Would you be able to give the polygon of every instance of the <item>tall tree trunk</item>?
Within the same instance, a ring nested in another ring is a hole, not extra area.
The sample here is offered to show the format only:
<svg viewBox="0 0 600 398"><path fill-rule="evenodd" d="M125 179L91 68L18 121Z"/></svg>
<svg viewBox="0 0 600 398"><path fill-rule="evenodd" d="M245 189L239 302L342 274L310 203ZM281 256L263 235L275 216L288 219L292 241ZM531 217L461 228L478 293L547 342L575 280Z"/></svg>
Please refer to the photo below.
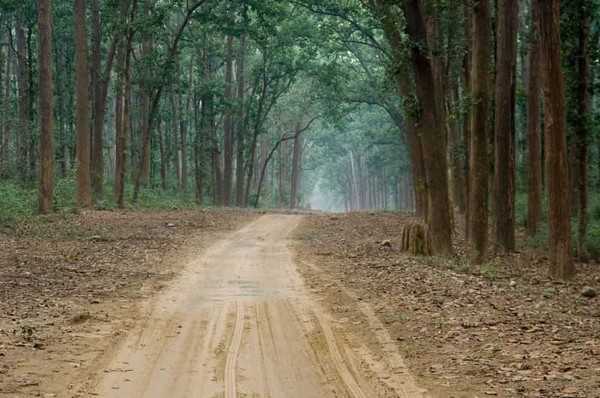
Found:
<svg viewBox="0 0 600 398"><path fill-rule="evenodd" d="M488 240L488 176L489 172L488 155L488 141L487 126L489 95L488 90L490 31L490 13L488 1L479 1L473 5L473 33L471 86L472 94L470 154L469 165L470 190L469 207L469 234L473 250L472 258L475 263L481 263L486 255Z"/></svg>
<svg viewBox="0 0 600 398"><path fill-rule="evenodd" d="M4 90L6 86L10 85L9 79L5 77L9 72L8 68L4 69L6 64L9 66L10 62L8 59L8 48L6 56L2 48L0 50L0 109L2 113L0 116L0 179L8 176L9 172L9 153L8 148L10 141L10 133L7 127L9 114L5 111L8 109L7 104L10 100L9 95L9 91ZM4 40L4 34L0 34L0 40Z"/></svg>
<svg viewBox="0 0 600 398"><path fill-rule="evenodd" d="M529 237L537 234L542 212L542 158L540 122L540 102L541 84L542 80L540 64L540 42L539 19L539 2L542 0L531 0L531 10L532 17L530 47L529 52L529 65L528 96L527 100L528 106L527 118L528 142L528 208L527 229Z"/></svg>
<svg viewBox="0 0 600 398"><path fill-rule="evenodd" d="M54 122L53 117L53 84L52 61L52 4L51 0L38 0L39 56L39 103L40 125L40 173L39 196L39 213L44 214L48 213L52 210L53 192L53 126Z"/></svg>
<svg viewBox="0 0 600 398"><path fill-rule="evenodd" d="M128 27L127 41L120 45L118 60L118 72L119 80L117 83L117 110L115 113L116 127L115 172L114 195L115 200L119 208L125 208L124 192L127 164L127 138L131 129L130 113L131 105L131 82L130 69L133 32L131 27ZM121 104L121 110L118 109L119 104Z"/></svg>
<svg viewBox="0 0 600 398"><path fill-rule="evenodd" d="M472 107L472 89L471 85L472 81L472 57L473 35L473 8L470 0L464 0L463 4L465 40L465 52L463 62L463 72L464 96L469 101L464 101L467 106L465 106L463 120L463 132L465 164L463 164L463 168L465 175L465 185L464 189L465 205L465 236L467 241L471 241L470 232L470 201L471 191L470 186L471 182L469 162L470 162L471 127L472 117L471 113Z"/></svg>
<svg viewBox="0 0 600 398"><path fill-rule="evenodd" d="M21 16L17 17L16 32L17 56L17 79L18 95L19 133L17 137L17 169L23 182L31 178L29 171L28 161L29 157L29 144L32 135L30 121L30 116L31 112L30 105L31 101L29 88L30 86L29 77L28 52L25 28Z"/></svg>
<svg viewBox="0 0 600 398"><path fill-rule="evenodd" d="M149 183L150 171L150 157L151 153L150 142L150 123L151 90L149 82L145 81L142 88L142 132L141 161L137 186L144 186ZM143 41L142 46L143 57L148 61L152 50L152 43L149 34ZM146 0L146 13L149 14L150 1Z"/></svg>
<svg viewBox="0 0 600 398"><path fill-rule="evenodd" d="M206 128L205 130L206 118L206 110L203 102L201 105L198 95L196 84L194 82L193 89L194 127L195 136L194 143L194 164L195 186L196 201L198 205L202 206L204 197L205 158Z"/></svg>
<svg viewBox="0 0 600 398"><path fill-rule="evenodd" d="M578 255L584 257L586 254L586 242L588 218L587 212L588 208L588 149L590 102L589 86L590 80L590 56L589 51L590 17L589 12L590 8L587 0L580 0L579 5L579 11L580 17L579 30L578 79L578 114L576 130L577 175L578 175L577 185L578 199L578 230L577 251Z"/></svg>
<svg viewBox="0 0 600 398"><path fill-rule="evenodd" d="M101 25L99 0L91 0L92 45L91 68L91 83L94 108L93 113L94 119L92 129L92 157L91 162L92 184L94 193L97 201L101 197L103 190L104 160L103 151L103 131L104 113L105 102L101 78L101 51L102 29Z"/></svg>
<svg viewBox="0 0 600 398"><path fill-rule="evenodd" d="M290 208L293 209L297 208L299 205L299 200L301 173L302 147L303 145L302 134L298 132L301 127L299 123L296 128L296 132L293 147L292 170L291 180L290 199Z"/></svg>
<svg viewBox="0 0 600 398"><path fill-rule="evenodd" d="M237 117L237 150L236 173L236 206L241 207L246 206L244 186L244 151L246 131L245 91L245 67L246 45L246 38L244 33L240 36L239 50L237 60L237 81L238 85L237 94L239 105L239 111Z"/></svg>
<svg viewBox="0 0 600 398"><path fill-rule="evenodd" d="M92 185L97 198L102 195L104 178L103 136L104 126L104 117L106 112L108 92L116 50L120 45L125 32L127 33L126 42L131 43L133 32L131 26L121 33L117 31L113 34L103 71L101 73L101 51L102 29L98 0L92 0L93 47L92 66L92 77L96 82L92 82L93 90L93 114L92 135L93 139L92 146ZM125 24L129 18L131 23L136 13L138 0L120 0L120 24ZM130 43L126 46L130 48Z"/></svg>
<svg viewBox="0 0 600 398"><path fill-rule="evenodd" d="M451 188L453 203L461 214L465 214L464 182L465 184L464 173L463 154L462 152L464 147L461 137L461 129L458 117L448 118L448 146ZM458 106L458 87L455 83L448 92L448 108L454 110Z"/></svg>
<svg viewBox="0 0 600 398"><path fill-rule="evenodd" d="M516 76L517 35L518 27L518 0L499 0L498 7L498 16L496 41L497 55L495 94L495 183L494 181L496 212L495 222L496 244L503 250L509 252L513 251L515 247L515 110Z"/></svg>
<svg viewBox="0 0 600 398"><path fill-rule="evenodd" d="M565 105L565 84L561 65L560 14L560 0L545 0L539 2L540 10L540 21L542 65L544 76L544 100L545 128L547 151L548 177L550 243L550 256L551 262L550 273L554 278L567 279L575 273L571 253L568 159L567 154Z"/></svg>
<svg viewBox="0 0 600 398"><path fill-rule="evenodd" d="M79 207L88 208L92 207L91 181L90 174L90 117L89 88L89 74L87 40L86 17L86 7L85 0L75 0L74 5L74 28L76 83L76 115L75 120L77 140L76 154L77 160L77 203Z"/></svg>
<svg viewBox="0 0 600 398"><path fill-rule="evenodd" d="M232 195L233 163L233 112L231 106L231 102L233 99L233 36L227 36L225 54L225 86L224 97L227 102L224 117L224 127L223 156L224 163L223 182L224 185L223 196L224 205L229 207L232 203Z"/></svg>
<svg viewBox="0 0 600 398"><path fill-rule="evenodd" d="M186 119L187 113L187 109L181 109L183 102L180 95L178 101L180 108L179 113L179 136L178 157L179 165L180 181L179 188L181 192L185 192L187 189L187 127L188 121L184 119Z"/></svg>
<svg viewBox="0 0 600 398"><path fill-rule="evenodd" d="M414 44L412 48L412 62L414 67L417 93L421 113L420 118L422 130L423 154L427 181L429 209L428 216L428 222L431 239L432 251L439 255L452 254L452 230L448 191L448 181L446 155L446 139L440 112L441 89L436 82L431 63L428 57L427 40L422 6L419 0L404 0L403 4L407 23L408 34Z"/></svg>
<svg viewBox="0 0 600 398"><path fill-rule="evenodd" d="M160 123L159 121L158 130L159 145L160 159L160 166L161 188L165 192L167 189L167 162L168 162L166 145L165 140L165 131L167 128L166 123Z"/></svg>
<svg viewBox="0 0 600 398"><path fill-rule="evenodd" d="M126 153L124 127L126 122L124 118L125 76L125 62L126 52L125 45L121 45L118 51L117 60L117 70L118 76L115 88L115 163L114 190L113 195L115 200L118 204L123 192L125 173L124 175Z"/></svg>

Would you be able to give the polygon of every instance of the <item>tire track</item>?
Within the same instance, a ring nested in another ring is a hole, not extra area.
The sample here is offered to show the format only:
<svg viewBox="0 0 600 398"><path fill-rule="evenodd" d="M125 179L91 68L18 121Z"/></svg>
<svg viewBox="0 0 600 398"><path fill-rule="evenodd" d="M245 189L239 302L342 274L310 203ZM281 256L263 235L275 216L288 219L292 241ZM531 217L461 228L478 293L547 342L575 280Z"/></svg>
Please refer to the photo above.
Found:
<svg viewBox="0 0 600 398"><path fill-rule="evenodd" d="M265 339L265 333L263 330L265 322L268 326L268 329L271 330L268 319L268 310L265 303L260 303L255 306L255 321L259 347L258 347L260 358L262 373L263 395L270 398L271 394L270 382L269 382L267 362L266 359L268 355L267 341L274 348L273 342L274 340L271 332L266 341ZM278 362L280 362L275 348L273 358Z"/></svg>
<svg viewBox="0 0 600 398"><path fill-rule="evenodd" d="M236 304L236 319L231 344L226 358L225 373L224 377L225 385L225 398L237 398L237 363L241 346L244 327L244 308L242 303L238 302Z"/></svg>
<svg viewBox="0 0 600 398"><path fill-rule="evenodd" d="M346 364L339 350L333 331L324 316L319 310L315 310L314 312L321 328L327 344L331 360L333 363L337 372L348 392L352 398L368 398L361 388L353 375L346 365Z"/></svg>
<svg viewBox="0 0 600 398"><path fill-rule="evenodd" d="M427 397L427 391L417 386L396 344L386 328L368 303L360 302L355 294L340 283L329 277L320 267L313 263L305 261L301 262L320 275L325 280L332 283L346 295L356 301L358 309L366 319L370 329L373 333L377 341L384 352L384 361L389 371L389 377L381 381L392 388L400 398Z"/></svg>
<svg viewBox="0 0 600 398"><path fill-rule="evenodd" d="M204 337L202 346L198 355L195 360L196 361L200 362L200 367L204 369L208 366L210 351L215 344L215 339L219 338L217 331L218 325L222 324L227 310L226 306L225 305L218 307L213 307L209 313L208 324L206 327L206 333ZM201 372L197 380L197 385L195 393L199 396L204 396L208 372L205 370ZM189 386L186 394L191 395L192 392Z"/></svg>

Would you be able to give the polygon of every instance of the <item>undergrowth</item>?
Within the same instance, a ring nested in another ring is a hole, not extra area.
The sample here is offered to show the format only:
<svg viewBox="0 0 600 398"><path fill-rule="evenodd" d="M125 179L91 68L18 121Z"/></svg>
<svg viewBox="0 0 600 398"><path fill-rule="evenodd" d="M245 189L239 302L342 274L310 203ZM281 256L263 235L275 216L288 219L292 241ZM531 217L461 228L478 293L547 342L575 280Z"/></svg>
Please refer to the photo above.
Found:
<svg viewBox="0 0 600 398"><path fill-rule="evenodd" d="M587 256L593 259L600 259L600 195L596 194L590 196L589 200L588 215L588 230L585 245ZM528 237L524 243L527 246L541 249L547 247L549 236L549 230L547 217L547 213L543 210L542 219L537 234L532 237ZM527 225L527 195L523 193L517 195L516 200L516 220L519 226L525 228ZM578 240L578 218L573 216L571 230L574 251ZM543 198L543 209L547 209L547 198Z"/></svg>
<svg viewBox="0 0 600 398"><path fill-rule="evenodd" d="M32 186L25 186L9 181L0 181L0 224L5 227L10 227L20 220L31 218L37 213L37 189ZM193 193L184 193L173 190L164 191L158 188L146 188L141 190L137 202L133 204L133 188L130 183L125 190L126 206L138 210L151 209L172 210L193 208L197 206ZM56 213L69 213L76 212L76 184L74 175L55 180L53 207ZM96 208L104 210L116 209L117 205L112 194L112 186L107 184L104 189L104 196L96 201Z"/></svg>

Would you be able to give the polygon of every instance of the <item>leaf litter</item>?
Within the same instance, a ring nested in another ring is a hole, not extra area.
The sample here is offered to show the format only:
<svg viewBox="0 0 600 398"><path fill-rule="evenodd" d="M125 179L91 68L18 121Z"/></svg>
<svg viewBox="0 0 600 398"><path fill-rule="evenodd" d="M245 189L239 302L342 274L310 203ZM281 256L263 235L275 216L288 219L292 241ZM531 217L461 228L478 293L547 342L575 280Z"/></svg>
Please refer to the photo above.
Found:
<svg viewBox="0 0 600 398"><path fill-rule="evenodd" d="M96 372L102 361L102 353L114 347L129 328L142 317L137 306L172 279L183 264L182 251L197 252L222 235L257 217L257 213L235 210L186 210L151 212L127 211L87 211L80 214L67 214L37 217L0 232L0 396L13 397L82 396L77 384L88 373Z"/></svg>
<svg viewBox="0 0 600 398"><path fill-rule="evenodd" d="M456 258L412 257L398 251L402 225L415 220L398 213L371 213L362 212L345 215L309 215L296 233L296 250L300 264L313 263L323 272L323 276L310 267L300 267L308 286L320 294L329 296L327 301L333 312L350 313L354 305L344 296L340 286L351 291L358 300L370 303L383 323L395 339L411 370L432 397L495 397L567 398L600 397L600 302L595 293L600 286L600 269L598 264L577 264L578 273L573 280L565 283L551 280L547 277L548 259L544 253L523 247L513 254L494 257L480 267L471 266L466 259L464 239L457 235Z"/></svg>

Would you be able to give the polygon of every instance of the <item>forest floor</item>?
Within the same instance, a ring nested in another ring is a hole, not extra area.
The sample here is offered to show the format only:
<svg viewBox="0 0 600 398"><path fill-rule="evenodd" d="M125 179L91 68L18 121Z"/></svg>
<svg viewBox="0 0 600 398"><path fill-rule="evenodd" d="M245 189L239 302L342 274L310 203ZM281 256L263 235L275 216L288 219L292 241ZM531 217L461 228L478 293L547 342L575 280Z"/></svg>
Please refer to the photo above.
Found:
<svg viewBox="0 0 600 398"><path fill-rule="evenodd" d="M417 381L433 397L528 397L553 398L600 397L600 301L589 288L600 286L599 264L577 264L578 275L568 283L554 282L547 278L547 258L544 253L524 248L515 254L497 257L476 269L469 267L462 254L452 259L410 257L398 251L402 224L411 219L396 213L365 213L343 215L309 215L296 233L297 262L308 287L321 296L334 316L352 319L356 325L367 325L368 319L360 308L367 303L374 308L376 315L390 332ZM458 241L456 247L457 253L464 253L464 242ZM369 328L362 328L368 338Z"/></svg>
<svg viewBox="0 0 600 398"><path fill-rule="evenodd" d="M551 282L546 276L547 260L542 253L529 250L498 258L476 269L469 268L462 255L452 259L408 257L397 250L402 224L411 219L396 213L311 214L293 215L224 210L171 211L167 212L93 212L37 218L0 231L0 397L191 397L265 397L308 398L343 397L460 398L484 396L558 398L600 397L600 306L587 287L599 287L598 264L578 265L579 274L569 283ZM463 243L458 240L455 250L463 254Z"/></svg>
<svg viewBox="0 0 600 398"><path fill-rule="evenodd" d="M198 210L191 211L131 212L105 211L37 217L0 230L0 397L55 397L78 396L77 381L101 368L101 354L114 345L140 320L140 304L160 291L185 265L184 253L197 253L215 241L257 217L257 212Z"/></svg>

